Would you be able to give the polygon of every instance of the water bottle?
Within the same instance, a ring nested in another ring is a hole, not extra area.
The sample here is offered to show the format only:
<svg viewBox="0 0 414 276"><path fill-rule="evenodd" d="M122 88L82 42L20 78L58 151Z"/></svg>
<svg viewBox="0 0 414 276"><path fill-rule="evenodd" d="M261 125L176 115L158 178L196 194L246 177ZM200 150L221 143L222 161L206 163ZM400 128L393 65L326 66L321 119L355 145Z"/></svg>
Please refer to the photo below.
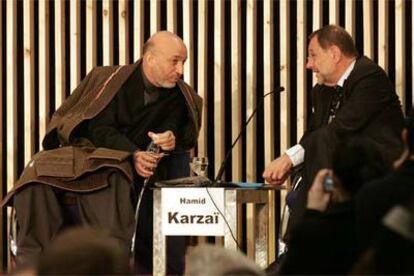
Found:
<svg viewBox="0 0 414 276"><path fill-rule="evenodd" d="M153 142L155 141L151 141L147 147L146 151L156 153L158 153L156 154L160 153L161 149L158 145Z"/></svg>

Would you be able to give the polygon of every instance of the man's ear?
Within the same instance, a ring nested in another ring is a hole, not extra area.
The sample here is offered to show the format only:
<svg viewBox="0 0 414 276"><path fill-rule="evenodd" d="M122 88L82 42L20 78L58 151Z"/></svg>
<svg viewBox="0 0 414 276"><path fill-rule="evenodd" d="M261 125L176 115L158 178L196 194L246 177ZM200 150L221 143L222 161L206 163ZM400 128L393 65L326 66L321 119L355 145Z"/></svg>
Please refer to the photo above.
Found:
<svg viewBox="0 0 414 276"><path fill-rule="evenodd" d="M154 57L152 53L151 52L147 52L144 56L143 58L145 62L146 63L150 65L152 65Z"/></svg>
<svg viewBox="0 0 414 276"><path fill-rule="evenodd" d="M332 57L335 62L338 63L342 58L342 52L339 48L338 46L334 45L333 44L330 48Z"/></svg>

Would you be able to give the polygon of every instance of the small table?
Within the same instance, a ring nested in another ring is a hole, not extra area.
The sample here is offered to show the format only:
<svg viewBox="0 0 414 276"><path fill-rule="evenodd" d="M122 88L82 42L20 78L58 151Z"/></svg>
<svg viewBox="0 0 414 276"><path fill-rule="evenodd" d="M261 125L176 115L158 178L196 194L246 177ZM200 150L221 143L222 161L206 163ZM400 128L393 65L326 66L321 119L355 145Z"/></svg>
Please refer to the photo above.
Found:
<svg viewBox="0 0 414 276"><path fill-rule="evenodd" d="M225 188L224 192L225 202L225 217L236 239L238 240L237 234L238 216L237 216L239 204L254 203L254 223L255 235L254 239L255 251L255 260L258 265L263 268L267 267L268 263L268 249L269 209L269 195L268 197L269 188L252 189L248 188ZM162 234L161 227L161 188L155 188L153 195L154 199L153 218L153 275L166 275L166 236ZM224 247L237 250L237 245L232 237L228 227L225 228ZM192 188L184 187L181 189L194 189Z"/></svg>

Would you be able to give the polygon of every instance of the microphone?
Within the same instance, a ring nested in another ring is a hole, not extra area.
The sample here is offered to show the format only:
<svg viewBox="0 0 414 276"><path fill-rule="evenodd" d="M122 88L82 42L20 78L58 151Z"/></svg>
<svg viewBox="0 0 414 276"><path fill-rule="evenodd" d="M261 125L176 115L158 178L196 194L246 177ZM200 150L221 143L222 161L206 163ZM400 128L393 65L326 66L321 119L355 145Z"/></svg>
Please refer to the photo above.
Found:
<svg viewBox="0 0 414 276"><path fill-rule="evenodd" d="M272 94L284 92L285 88L281 86L265 94L260 98L259 102L256 106L252 112L252 113L244 124L243 127L236 138L232 144L230 149L228 150L224 159L221 164L220 168L214 181L215 183L220 182L222 178L225 171L225 167L226 163L230 156L231 152L243 133L244 133L247 126L253 117L256 113L259 107L263 104L264 100L265 97Z"/></svg>

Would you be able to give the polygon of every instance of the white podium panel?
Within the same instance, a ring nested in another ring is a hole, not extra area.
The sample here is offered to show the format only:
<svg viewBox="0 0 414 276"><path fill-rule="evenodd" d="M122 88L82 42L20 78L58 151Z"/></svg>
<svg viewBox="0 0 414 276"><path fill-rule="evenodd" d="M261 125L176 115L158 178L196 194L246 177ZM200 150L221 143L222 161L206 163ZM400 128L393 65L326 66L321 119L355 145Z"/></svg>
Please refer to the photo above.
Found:
<svg viewBox="0 0 414 276"><path fill-rule="evenodd" d="M220 214L224 214L224 188L163 188L161 191L161 230L163 235L168 236L224 236L224 217Z"/></svg>
<svg viewBox="0 0 414 276"><path fill-rule="evenodd" d="M174 227L179 225L184 227L171 230L174 235L196 236L194 220L198 220L198 217L191 218L191 214L194 216L200 216L200 210L197 208L209 210L202 219L209 222L214 221L224 220L220 214L216 218L217 207L207 206L212 202L205 188L193 188L183 187L179 188L158 188L154 189L153 230L153 275L166 275L166 237L173 234L166 234L169 230L164 230L163 220L170 220ZM219 227L224 233L224 247L237 250L237 244L236 242L239 238L237 231L238 222L237 217L238 208L243 204L250 203L254 204L254 258L257 264L264 268L268 265L268 226L269 204L268 189L223 188L208 188L208 191L213 195L214 201L222 211L227 221L228 225L224 222L224 227ZM216 234L209 232L205 236L215 236ZM182 205L180 210L176 209L178 205ZM194 203L189 204L185 203L190 201ZM217 194L213 191L217 189ZM192 224L188 223L192 220Z"/></svg>

